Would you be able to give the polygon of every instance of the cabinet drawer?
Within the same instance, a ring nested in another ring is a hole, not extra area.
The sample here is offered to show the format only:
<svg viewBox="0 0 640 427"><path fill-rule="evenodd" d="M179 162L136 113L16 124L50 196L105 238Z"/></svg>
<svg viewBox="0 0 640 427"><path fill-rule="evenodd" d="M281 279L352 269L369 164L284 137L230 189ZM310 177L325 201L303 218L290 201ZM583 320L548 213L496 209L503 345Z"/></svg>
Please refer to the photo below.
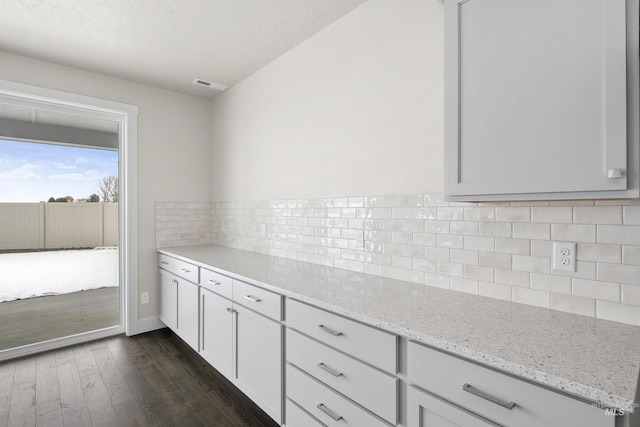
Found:
<svg viewBox="0 0 640 427"><path fill-rule="evenodd" d="M242 305L254 311L278 321L282 321L282 296L280 295L252 285L239 281L233 279L233 302Z"/></svg>
<svg viewBox="0 0 640 427"><path fill-rule="evenodd" d="M576 425L588 427L605 426L613 426L615 422L614 417L604 415L604 410L554 391L530 383L422 345L411 341L408 347L408 381L463 408L467 409L481 416L507 426L534 427L545 425ZM515 403L511 410L487 399L491 397L505 403ZM472 388L463 389L466 384Z"/></svg>
<svg viewBox="0 0 640 427"><path fill-rule="evenodd" d="M188 280L194 283L198 283L199 274L198 273L198 267L194 265L177 259L163 254L158 254L158 263L159 267L176 275L183 278Z"/></svg>
<svg viewBox="0 0 640 427"><path fill-rule="evenodd" d="M287 326L341 351L355 357L392 374L397 373L397 336L340 316L299 302L288 298L286 305L286 318Z"/></svg>
<svg viewBox="0 0 640 427"><path fill-rule="evenodd" d="M331 390L291 365L287 365L287 396L316 418L328 426L333 427L356 426L379 427L389 426L388 424L349 401L337 393Z"/></svg>
<svg viewBox="0 0 640 427"><path fill-rule="evenodd" d="M200 285L205 288L209 289L211 291L229 299L232 299L232 279L219 273L209 270L202 268L200 270Z"/></svg>
<svg viewBox="0 0 640 427"><path fill-rule="evenodd" d="M369 366L305 336L293 330L287 329L286 356L288 362L294 365L373 412L390 423L397 424L398 420L398 379Z"/></svg>
<svg viewBox="0 0 640 427"><path fill-rule="evenodd" d="M285 425L288 427L327 427L311 416L306 412L294 403L288 399L286 400L285 409L286 419Z"/></svg>

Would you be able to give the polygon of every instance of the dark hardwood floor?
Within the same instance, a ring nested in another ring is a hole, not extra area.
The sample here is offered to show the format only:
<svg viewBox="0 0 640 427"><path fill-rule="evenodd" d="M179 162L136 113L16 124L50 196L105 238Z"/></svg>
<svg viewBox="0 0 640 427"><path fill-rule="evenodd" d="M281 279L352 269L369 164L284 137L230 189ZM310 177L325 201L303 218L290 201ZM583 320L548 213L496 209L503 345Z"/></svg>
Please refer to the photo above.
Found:
<svg viewBox="0 0 640 427"><path fill-rule="evenodd" d="M119 336L6 362L0 364L0 426L182 426L258 426L271 427L278 425L215 370L194 351L167 329L131 337Z"/></svg>

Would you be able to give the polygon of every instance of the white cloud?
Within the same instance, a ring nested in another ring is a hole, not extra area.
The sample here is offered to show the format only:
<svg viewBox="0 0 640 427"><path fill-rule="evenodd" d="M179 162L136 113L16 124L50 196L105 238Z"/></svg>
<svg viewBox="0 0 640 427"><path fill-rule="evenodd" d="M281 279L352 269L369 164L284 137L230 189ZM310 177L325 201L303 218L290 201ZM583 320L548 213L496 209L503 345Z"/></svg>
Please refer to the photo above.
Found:
<svg viewBox="0 0 640 427"><path fill-rule="evenodd" d="M68 170L71 169L75 169L78 167L75 165L69 165L62 163L57 162L52 165L58 169L64 169Z"/></svg>
<svg viewBox="0 0 640 427"><path fill-rule="evenodd" d="M15 169L8 171L0 172L0 178L5 179L14 179L18 180L27 179L36 179L42 177L37 172L42 168L40 165L32 164L27 163Z"/></svg>

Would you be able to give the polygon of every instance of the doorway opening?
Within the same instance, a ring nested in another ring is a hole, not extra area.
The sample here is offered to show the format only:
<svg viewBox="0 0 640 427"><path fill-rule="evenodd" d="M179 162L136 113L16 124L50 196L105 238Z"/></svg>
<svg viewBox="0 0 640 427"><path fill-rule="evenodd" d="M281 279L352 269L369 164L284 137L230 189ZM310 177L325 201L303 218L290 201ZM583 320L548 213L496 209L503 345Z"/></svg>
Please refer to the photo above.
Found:
<svg viewBox="0 0 640 427"><path fill-rule="evenodd" d="M0 271L11 272L0 276L0 361L124 332L130 335L137 333L137 303L135 285L136 268L135 185L136 129L137 107L78 95L9 82L0 82Z"/></svg>

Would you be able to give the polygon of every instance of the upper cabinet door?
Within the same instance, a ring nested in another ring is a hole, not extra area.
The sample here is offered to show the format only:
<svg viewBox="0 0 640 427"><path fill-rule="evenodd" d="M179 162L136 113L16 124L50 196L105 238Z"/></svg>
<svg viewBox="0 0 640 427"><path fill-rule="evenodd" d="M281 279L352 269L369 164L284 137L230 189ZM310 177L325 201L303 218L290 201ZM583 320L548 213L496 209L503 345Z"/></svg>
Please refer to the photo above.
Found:
<svg viewBox="0 0 640 427"><path fill-rule="evenodd" d="M445 0L445 17L446 169L445 192L450 200L489 200L603 198L638 197L637 73L638 0ZM634 18L627 22L629 12Z"/></svg>

